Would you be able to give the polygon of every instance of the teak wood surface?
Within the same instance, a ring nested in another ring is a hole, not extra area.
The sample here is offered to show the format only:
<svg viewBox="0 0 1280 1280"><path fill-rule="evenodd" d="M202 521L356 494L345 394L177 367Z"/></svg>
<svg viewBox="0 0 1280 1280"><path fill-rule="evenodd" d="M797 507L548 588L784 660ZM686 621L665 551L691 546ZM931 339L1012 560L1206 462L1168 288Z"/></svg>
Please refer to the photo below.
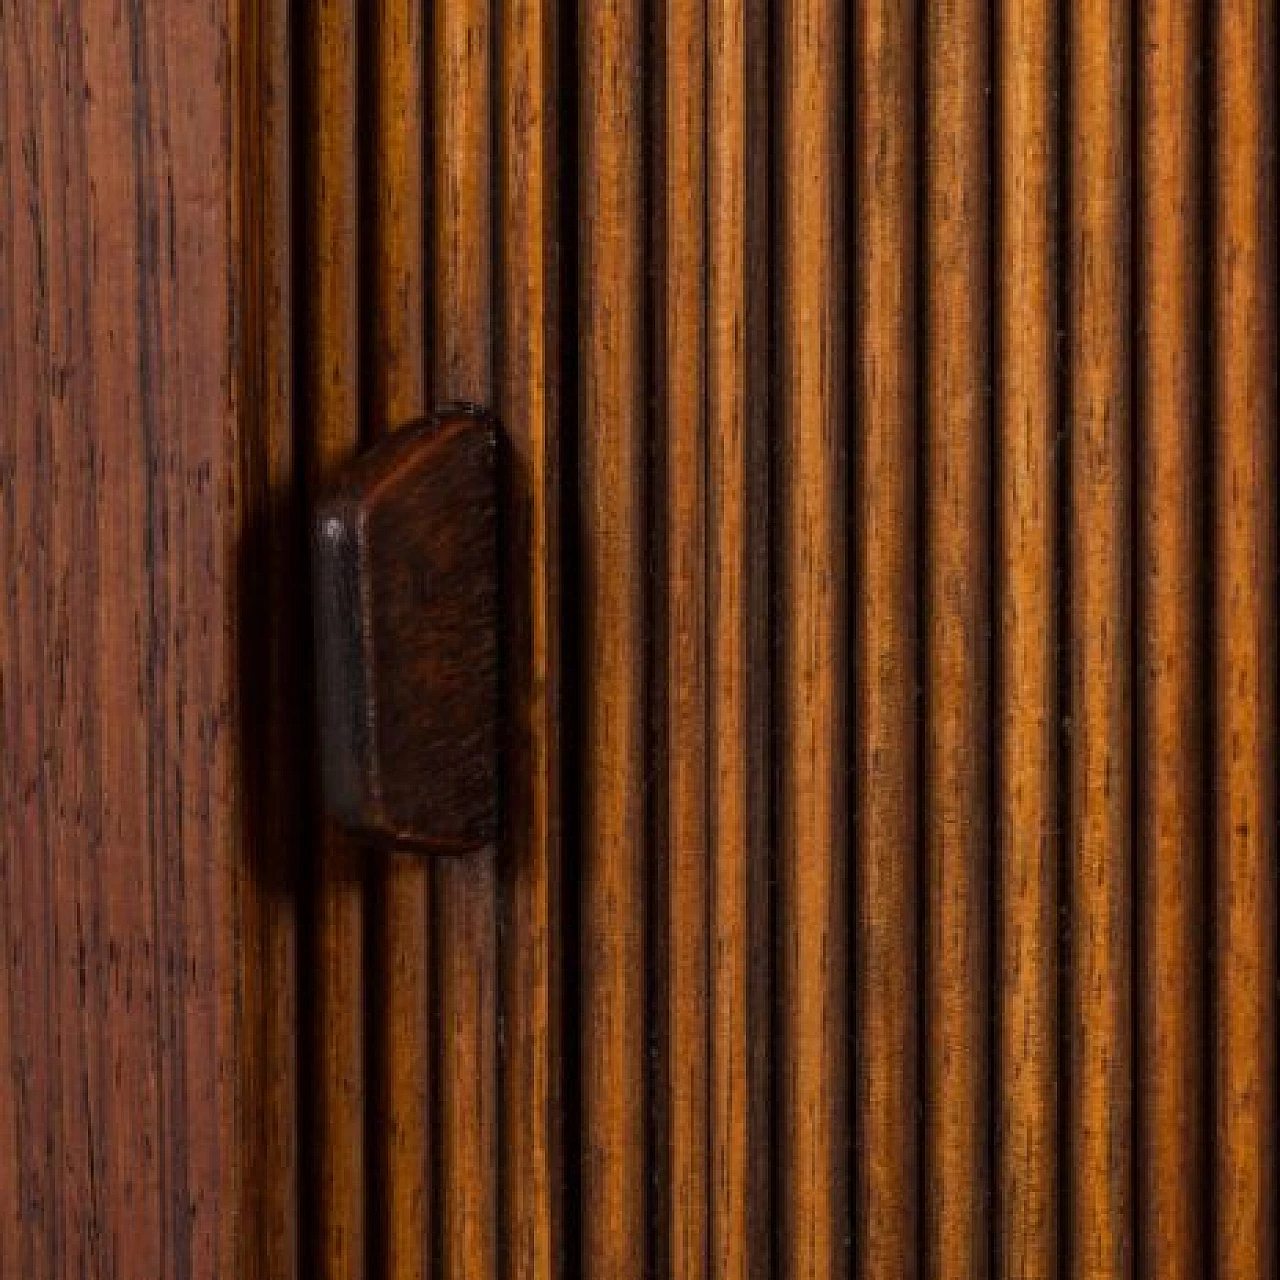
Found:
<svg viewBox="0 0 1280 1280"><path fill-rule="evenodd" d="M1278 16L1269 0L1003 0L441 0L16 1L0 10L0 1277L247 1277L251 1280L917 1280L1277 1279L1277 500ZM322 815L314 709L307 523L314 496L361 450L446 401L482 402L499 420L503 704L500 838L466 858L428 859L345 837Z"/></svg>

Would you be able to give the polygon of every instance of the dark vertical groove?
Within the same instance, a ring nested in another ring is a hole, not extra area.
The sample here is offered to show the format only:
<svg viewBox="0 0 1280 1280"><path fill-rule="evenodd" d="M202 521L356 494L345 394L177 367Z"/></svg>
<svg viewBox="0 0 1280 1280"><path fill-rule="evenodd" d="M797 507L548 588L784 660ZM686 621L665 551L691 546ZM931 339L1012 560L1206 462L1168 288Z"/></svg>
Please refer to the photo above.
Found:
<svg viewBox="0 0 1280 1280"><path fill-rule="evenodd" d="M987 881L983 897L989 936L982 978L986 985L987 999L983 1044L987 1065L984 1097L986 1128L983 1153L987 1180L985 1195L989 1241L985 1261L987 1275L994 1280L1000 1276L1000 1244L1002 1237L1000 1214L1000 1050L1001 862L999 856L1000 826L999 734L1000 684L1000 499L1003 477L999 439L1000 282L998 220L1000 216L1000 76L1001 0L990 0L985 44L987 103L984 161L986 166L985 286L987 301L985 353L987 493L985 517L988 537L985 607L988 622L985 640L987 659L986 723L989 732L986 785L982 800L986 807L988 844Z"/></svg>
<svg viewBox="0 0 1280 1280"><path fill-rule="evenodd" d="M787 1187L783 1166L776 1154L784 1149L783 1080L785 1024L780 981L784 907L780 869L780 726L782 722L780 636L784 604L778 587L781 556L778 514L780 488L778 452L780 406L782 262L779 247L781 215L782 153L777 105L781 95L781 60L778 56L781 7L790 0L764 0L767 41L774 54L768 61L766 114L768 163L765 200L768 216L767 274L769 283L765 327L768 337L769 399L767 408L766 457L769 497L767 532L768 574L768 624L767 635L769 732L768 809L768 927L770 972L768 1108L770 1149L774 1156L769 1165L770 1254L772 1280L788 1280L784 1267L783 1208Z"/></svg>
<svg viewBox="0 0 1280 1280"><path fill-rule="evenodd" d="M1072 390L1068 354L1070 347L1070 256L1068 206L1071 179L1070 114L1070 17L1067 4L1055 6L1055 73L1056 77L1054 223L1055 302L1058 321L1056 383L1057 449L1055 459L1054 545L1058 561L1055 570L1054 626L1057 647L1056 718L1056 810L1059 847L1055 884L1059 924L1053 943L1056 953L1057 991L1057 1063L1056 1130L1058 1140L1055 1153L1057 1253L1060 1277L1071 1276L1070 1187L1070 1096L1072 1077L1069 1048L1071 1001L1070 869L1068 854L1072 761L1069 713L1070 699L1070 637L1072 546L1069 534L1072 491L1069 461Z"/></svg>
<svg viewBox="0 0 1280 1280"><path fill-rule="evenodd" d="M1206 0L1201 15L1202 123L1197 133L1202 184L1200 222L1204 268L1203 295L1207 323L1202 326L1203 358L1200 372L1203 416L1201 448L1203 460L1205 518L1202 525L1202 577L1198 593L1203 615L1205 660L1202 677L1205 777L1204 833L1209 854L1204 860L1202 875L1204 956L1202 1049L1204 1072L1201 1118L1205 1137L1200 1182L1205 1209L1206 1273L1208 1280L1231 1280L1219 1275L1214 1243L1220 1231L1219 1189L1216 1167L1216 1119L1219 1103L1219 1077L1215 1068L1216 1032L1220 1015L1218 997L1221 959L1216 894L1217 875L1213 844L1220 819L1215 772L1219 722L1215 676L1218 660L1217 636L1220 624L1215 576L1218 560L1219 496L1212 478L1215 473L1215 383L1218 358L1218 320L1214 306L1214 250L1219 232L1214 143L1218 130L1218 33L1213 0Z"/></svg>
<svg viewBox="0 0 1280 1280"><path fill-rule="evenodd" d="M914 319L912 372L915 435L911 481L914 507L914 578L915 624L912 660L914 703L912 721L913 793L902 798L915 809L914 883L915 998L917 1011L914 1076L918 1110L913 1133L903 1139L914 1143L916 1179L914 1185L916 1240L903 1248L916 1250L915 1268L919 1277L929 1276L936 1259L928 1257L930 1170L929 1155L929 1057L932 1016L928 854L931 816L928 751L928 650L932 603L929 585L931 566L928 457L931 423L928 411L929 375L928 343L933 299L929 285L927 176L929 163L928 74L928 28L930 0L919 0L913 11L913 95L915 102L911 155L913 273L911 283Z"/></svg>
<svg viewBox="0 0 1280 1280"><path fill-rule="evenodd" d="M494 1034L496 1039L493 1076L494 1100L494 1280L510 1275L510 1236L511 1220L506 1149L513 1136L508 1131L508 1043L504 1032L511 993L505 953L512 944L507 931L510 878L503 869L503 858L513 847L505 832L505 819L510 813L511 780L509 763L499 772L500 811L504 816L504 833L496 844L497 873L493 875ZM488 141L489 165L488 181L491 212L489 262L491 397L495 409L501 404L506 376L507 335L505 328L504 272L506 259L502 136L506 126L502 97L505 14L510 0L490 0L490 25L488 79L490 135ZM513 540L511 500L506 496L500 506L499 547L511 547ZM513 653L503 656L501 672L503 699L509 708L516 692L512 682ZM511 445L508 439L500 451L500 492L510 494ZM511 600L510 583L502 581L501 599ZM504 578L511 570L505 561L499 569ZM510 760L509 740L502 745Z"/></svg>
<svg viewBox="0 0 1280 1280"><path fill-rule="evenodd" d="M581 1031L583 941L581 900L583 799L581 750L583 645L580 483L578 467L580 419L578 352L580 340L577 218L578 214L579 67L576 2L559 5L556 30L558 85L556 248L558 255L558 305L561 322L558 362L561 429L559 439L561 562L562 590L559 600L562 659L561 712L566 730L561 737L560 801L563 867L561 900L563 960L559 998L563 1033L561 1057L563 1112L563 1227L559 1264L562 1280L583 1280L582 1238L584 1118L582 1100L582 1066L584 1047Z"/></svg>
<svg viewBox="0 0 1280 1280"><path fill-rule="evenodd" d="M296 952L299 958L297 986L299 1063L297 1124L298 1196L298 1276L320 1275L317 1190L313 1172L318 1166L319 1115L314 1073L305 1069L311 1059L304 1049L312 1041L317 1014L315 971L309 960L317 952L314 863L318 853L317 770L309 767L299 770L299 819L300 875ZM290 286L296 307L298 340L293 343L291 381L295 410L290 432L293 456L300 461L293 480L301 513L310 509L311 493L307 425L311 420L309 381L304 375L311 306L309 284L313 247L305 193L310 187L310 154L300 142L313 106L309 89L313 81L311 45L306 36L307 15L302 3L288 4L288 35L292 51L288 109L290 136L296 143L290 148L290 239L295 249L290 262ZM298 661L302 672L298 714L300 743L314 743L313 695L310 626L313 609L310 574L303 573L297 585L300 616ZM296 529L298 564L308 563L305 521L300 518Z"/></svg>
<svg viewBox="0 0 1280 1280"><path fill-rule="evenodd" d="M663 469L668 433L663 387L661 290L667 273L663 191L667 177L664 148L665 76L659 50L666 0L641 0L640 99L640 224L646 252L641 274L642 387L645 400L642 492L644 576L642 625L643 665L634 676L640 683L644 769L643 789L645 864L641 930L645 960L643 1004L646 1031L643 1036L644 1143L643 1216L646 1238L642 1261L645 1280L668 1280L671 1262L668 1133L670 1102L664 1050L670 1031L670 986L666 963L670 946L667 878L670 865L669 782L666 772L669 720L664 677L670 657L666 638L663 570L669 557Z"/></svg>
<svg viewBox="0 0 1280 1280"><path fill-rule="evenodd" d="M377 147L369 142L377 136L377 94L380 75L374 29L374 4L359 4L353 21L356 50L356 234L358 346L352 357L358 366L358 441L366 449L388 424L376 423L380 326L376 317L380 302L373 268L377 251ZM365 944L360 958L363 989L363 1065L366 1093L363 1117L365 1156L364 1206L365 1238L364 1275L370 1280L384 1280L387 1256L380 1209L385 1193L383 1149L387 1135L379 1119L386 1115L383 1071L386 1046L381 1032L386 1022L390 978L385 934L377 927L382 923L386 886L375 860L381 861L378 849L364 849Z"/></svg>

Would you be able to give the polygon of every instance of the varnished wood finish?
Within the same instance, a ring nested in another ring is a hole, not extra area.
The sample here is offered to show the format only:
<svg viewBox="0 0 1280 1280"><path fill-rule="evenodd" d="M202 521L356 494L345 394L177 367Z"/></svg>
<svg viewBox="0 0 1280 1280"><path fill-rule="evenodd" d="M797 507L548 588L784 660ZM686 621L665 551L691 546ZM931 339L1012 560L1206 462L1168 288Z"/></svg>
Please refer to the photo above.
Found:
<svg viewBox="0 0 1280 1280"><path fill-rule="evenodd" d="M708 665L707 764L708 769L710 1126L709 1270L713 1280L754 1280L770 1275L769 989L768 482L767 149L755 144L767 129L767 13L761 0L710 0L707 19L707 433Z"/></svg>
<svg viewBox="0 0 1280 1280"><path fill-rule="evenodd" d="M439 1096L439 1266L445 1276L492 1280L497 1276L499 1225L498 923L496 845L464 860L438 860L434 871L435 1011L438 1026ZM431 110L433 137L431 185L432 385L437 399L490 404L494 396L495 266L493 258L493 20L491 0L461 0L435 7L432 15Z"/></svg>
<svg viewBox="0 0 1280 1280"><path fill-rule="evenodd" d="M556 6L547 0L521 0L503 7L498 103L502 318L497 407L510 447L505 498L508 738L505 835L500 854L505 874L503 910L503 1074L506 1123L503 1142L505 1269L506 1280L555 1280L569 1245L564 1233L564 1099L563 976L564 894L575 889L563 879L561 636L561 476L560 293L557 102L568 86L556 59Z"/></svg>
<svg viewBox="0 0 1280 1280"><path fill-rule="evenodd" d="M1138 114L1142 122L1139 161L1139 385L1136 567L1138 824L1136 989L1138 1236L1146 1274L1189 1280L1206 1274L1207 1181L1205 1177L1204 964L1207 833L1205 807L1207 718L1202 682L1206 664L1203 553L1208 478L1201 473L1204 450L1202 327L1205 299L1200 263L1202 209L1199 70L1204 38L1198 5L1154 3L1141 6Z"/></svg>
<svg viewBox="0 0 1280 1280"><path fill-rule="evenodd" d="M1260 0L890 3L886 0L449 0L244 0L204 6L80 3L0 7L0 564L0 1274L387 1280L999 1276L1007 1280L1203 1275L1275 1280L1277 485L1276 13ZM318 816L305 540L309 503L357 450L451 397L480 401L499 413L505 692L501 837L440 870L344 843Z"/></svg>
<svg viewBox="0 0 1280 1280"><path fill-rule="evenodd" d="M291 80L294 69L285 0L263 0L243 7L238 51L237 146L240 157L239 193L241 366L239 378L246 533L240 555L242 740L250 871L241 884L241 975L243 1031L240 1080L242 1129L241 1187L254 1189L239 1206L237 1274L249 1280L297 1280L301 1273L299 1123L299 888L304 860L305 771L297 767L307 748L301 713L310 703L308 672L298 653L306 650L304 514L302 463L295 441L294 331Z"/></svg>
<svg viewBox="0 0 1280 1280"><path fill-rule="evenodd" d="M358 249L357 232L357 92L356 8L349 0L318 0L305 28L302 134L308 287L301 335L301 388L310 489L313 493L332 481L357 450L360 426ZM314 863L311 910L311 1025L306 1029L315 1131L306 1138L311 1202L316 1218L307 1263L322 1280L359 1280L367 1274L365 1119L364 861L354 843L331 826L321 832Z"/></svg>
<svg viewBox="0 0 1280 1280"><path fill-rule="evenodd" d="M362 65L365 74L364 101L372 105L372 145L366 152L363 217L371 245L367 332L371 333L366 381L368 428L376 438L429 412L426 340L428 285L426 254L426 37L423 6L413 0L381 0L369 8ZM432 1236L430 1080L431 869L418 858L385 852L369 869L375 1052L371 1096L374 1108L372 1170L378 1186L375 1231L386 1280L427 1280Z"/></svg>
<svg viewBox="0 0 1280 1280"><path fill-rule="evenodd" d="M311 528L317 696L325 810L348 832L383 849L406 848L448 856L469 855L497 840L499 819L499 591L496 422L490 414L468 407L444 409L383 439L344 468L338 481L317 500Z"/></svg>
<svg viewBox="0 0 1280 1280"><path fill-rule="evenodd" d="M1131 209L1131 7L1116 0L1086 0L1069 11L1069 151L1067 204L1069 513L1068 526L1069 672L1067 906L1069 918L1068 1085L1067 1271L1082 1280L1121 1280L1133 1274L1132 825L1133 716L1131 659L1132 431L1130 344L1131 280L1129 229Z"/></svg>
<svg viewBox="0 0 1280 1280"><path fill-rule="evenodd" d="M916 6L891 0L861 0L854 21L855 262L853 272L854 492L852 496L854 677L853 768L857 820L854 827L856 1029L855 1127L857 1159L854 1204L858 1274L912 1279L923 1271L918 1252L920 1140L919 1133L919 870L917 669L919 628L917 586L918 317L915 186L917 105Z"/></svg>
<svg viewBox="0 0 1280 1280"><path fill-rule="evenodd" d="M1213 300L1214 518L1214 720L1215 1088L1215 1261L1218 1275L1269 1280L1277 1274L1276 1187L1276 661L1276 540L1277 462L1276 25L1273 5L1236 0L1214 10Z"/></svg>
<svg viewBox="0 0 1280 1280"><path fill-rule="evenodd" d="M1058 721L1057 501L1060 452L1055 448L1060 408L1056 363L1059 304L1055 286L1058 255L1056 36L1051 4L1041 0L1006 5L1000 17L997 58L996 299L996 681L997 962L995 984L997 1039L995 1222L997 1274L1004 1280L1055 1280L1059 1273L1058 1110L1060 1078L1058 1047L1059 859Z"/></svg>
<svg viewBox="0 0 1280 1280"><path fill-rule="evenodd" d="M988 178L988 6L980 0L928 7L924 91L928 165L924 178L926 314L924 465L924 538L928 607L926 632L925 885L927 975L925 1101L926 1269L931 1276L975 1280L990 1273L990 1229L988 1218L988 961L990 870L990 520Z"/></svg>
<svg viewBox="0 0 1280 1280"><path fill-rule="evenodd" d="M578 157L578 489L573 536L581 564L580 737L581 1051L581 1263L586 1280L633 1280L643 1275L646 1233L644 1217L645 1153L644 905L645 889L643 634L645 554L643 504L645 402L643 316L641 16L639 0L582 0L578 8L579 144Z"/></svg>
<svg viewBox="0 0 1280 1280"><path fill-rule="evenodd" d="M663 4L656 169L660 186L657 252L660 265L657 345L661 464L655 543L662 558L656 603L659 661L660 772L656 872L663 880L662 942L656 953L664 957L663 1118L666 1127L659 1176L666 1223L656 1269L674 1280L709 1280L709 1180L708 907L709 901L707 731L707 309L706 127L707 14L705 2Z"/></svg>
<svg viewBox="0 0 1280 1280"><path fill-rule="evenodd" d="M848 687L844 368L844 250L842 13L830 0L804 0L779 14L779 122L781 158L778 422L779 658L777 671L780 1043L781 1271L797 1280L839 1280L850 1273L847 1018L848 869L845 701Z"/></svg>
<svg viewBox="0 0 1280 1280"><path fill-rule="evenodd" d="M239 1268L239 918L251 852L240 770L241 681L239 559L248 511L241 470L247 420L240 416L237 328L240 209L237 141L232 125L239 67L224 56L239 40L230 4L120 6L91 0L75 6L7 5L0 13L0 558L0 1271L9 1276L223 1277Z"/></svg>

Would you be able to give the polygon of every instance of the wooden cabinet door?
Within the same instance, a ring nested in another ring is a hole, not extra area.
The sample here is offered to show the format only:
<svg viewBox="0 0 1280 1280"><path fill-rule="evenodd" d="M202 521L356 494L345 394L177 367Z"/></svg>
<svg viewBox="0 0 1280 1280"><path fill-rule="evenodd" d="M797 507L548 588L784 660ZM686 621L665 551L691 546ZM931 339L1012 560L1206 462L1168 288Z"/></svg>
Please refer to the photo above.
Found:
<svg viewBox="0 0 1280 1280"><path fill-rule="evenodd" d="M212 0L206 2L0 4L0 566L0 1276L242 1276L265 1280L767 1280L1276 1278L1277 912L1277 12L1263 0L953 0ZM504 835L473 856L428 859L360 845L325 818L316 765L306 519L315 496L356 452L434 406L461 399L490 406L502 424Z"/></svg>

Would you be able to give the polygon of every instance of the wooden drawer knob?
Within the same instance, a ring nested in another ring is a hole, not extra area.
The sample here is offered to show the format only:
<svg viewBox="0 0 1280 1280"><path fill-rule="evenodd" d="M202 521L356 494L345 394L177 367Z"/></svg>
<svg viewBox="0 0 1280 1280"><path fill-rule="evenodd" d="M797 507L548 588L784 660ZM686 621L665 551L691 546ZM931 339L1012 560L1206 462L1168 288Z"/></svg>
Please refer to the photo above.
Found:
<svg viewBox="0 0 1280 1280"><path fill-rule="evenodd" d="M473 406L451 406L386 438L352 463L317 506L312 529L317 675L323 782L327 810L342 826L382 843L438 853L464 853L497 840L500 820L498 762L500 719L497 431L492 416Z"/></svg>

